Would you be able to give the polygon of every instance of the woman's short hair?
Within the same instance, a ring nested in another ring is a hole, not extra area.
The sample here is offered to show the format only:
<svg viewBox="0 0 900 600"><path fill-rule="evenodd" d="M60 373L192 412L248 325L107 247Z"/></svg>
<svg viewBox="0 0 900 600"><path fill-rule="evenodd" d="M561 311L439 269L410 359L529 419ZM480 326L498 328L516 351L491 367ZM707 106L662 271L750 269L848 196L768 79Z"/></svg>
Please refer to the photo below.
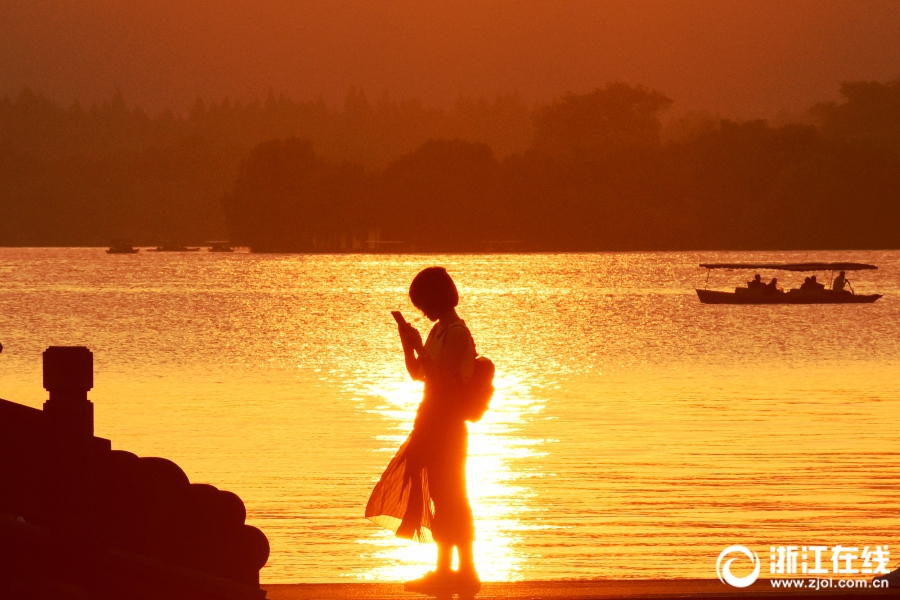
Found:
<svg viewBox="0 0 900 600"><path fill-rule="evenodd" d="M435 266L424 269L416 275L410 286L409 296L414 306L427 313L438 315L458 306L459 300L458 291L451 277L443 267Z"/></svg>

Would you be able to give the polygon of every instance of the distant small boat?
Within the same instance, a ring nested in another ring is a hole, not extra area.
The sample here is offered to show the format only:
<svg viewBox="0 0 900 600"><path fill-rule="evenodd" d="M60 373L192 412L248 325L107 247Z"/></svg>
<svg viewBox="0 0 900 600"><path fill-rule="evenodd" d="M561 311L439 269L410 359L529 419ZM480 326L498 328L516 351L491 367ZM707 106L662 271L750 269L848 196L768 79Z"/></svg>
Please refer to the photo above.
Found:
<svg viewBox="0 0 900 600"><path fill-rule="evenodd" d="M165 243L149 251L156 252L196 252L201 249L198 247L187 247L183 245L170 243Z"/></svg>
<svg viewBox="0 0 900 600"><path fill-rule="evenodd" d="M881 298L882 294L857 294L854 290L830 289L821 284L816 288L803 287L786 291L762 284L754 287L738 287L732 292L703 289L695 289L701 304L735 304L750 305L773 304L865 304L872 303ZM835 263L704 263L699 266L709 270L707 277L707 283L712 269L742 270L782 270L794 272L831 271L833 278L834 271L855 271L877 269L874 265L859 263L839 262Z"/></svg>
<svg viewBox="0 0 900 600"><path fill-rule="evenodd" d="M134 248L130 240L113 240L110 246L105 252L109 254L131 254L138 253L140 249Z"/></svg>
<svg viewBox="0 0 900 600"><path fill-rule="evenodd" d="M234 248L229 241L211 241L206 243L210 245L209 252L226 252L224 253L234 252Z"/></svg>

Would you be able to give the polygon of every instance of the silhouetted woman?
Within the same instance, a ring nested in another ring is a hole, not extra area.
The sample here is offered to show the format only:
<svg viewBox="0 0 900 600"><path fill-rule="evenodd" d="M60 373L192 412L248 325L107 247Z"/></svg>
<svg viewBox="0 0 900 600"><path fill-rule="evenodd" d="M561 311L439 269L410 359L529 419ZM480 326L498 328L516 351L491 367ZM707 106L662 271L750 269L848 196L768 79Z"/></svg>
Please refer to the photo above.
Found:
<svg viewBox="0 0 900 600"><path fill-rule="evenodd" d="M413 281L408 292L412 303L432 321L436 321L424 344L418 331L406 322L397 323L408 372L413 379L424 380L424 396L418 408L412 432L390 463L372 493L366 509L366 516L379 524L395 531L398 536L424 542L435 541L438 547L437 568L420 579L406 583L406 590L425 592L438 590L477 591L480 585L473 558L474 525L466 489L467 425L458 408L463 385L471 378L476 354L473 338L455 309L459 300L456 286L444 267L430 267L420 272ZM454 573L451 568L453 546L459 553L459 570Z"/></svg>

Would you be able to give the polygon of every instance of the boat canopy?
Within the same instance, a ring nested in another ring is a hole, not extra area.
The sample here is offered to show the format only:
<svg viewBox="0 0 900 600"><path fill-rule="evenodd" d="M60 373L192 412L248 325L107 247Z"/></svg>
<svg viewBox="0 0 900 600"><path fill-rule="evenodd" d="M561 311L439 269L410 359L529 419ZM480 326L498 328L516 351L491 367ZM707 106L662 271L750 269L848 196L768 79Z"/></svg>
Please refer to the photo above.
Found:
<svg viewBox="0 0 900 600"><path fill-rule="evenodd" d="M746 269L800 271L853 271L878 269L875 265L861 263L843 262L811 262L809 263L701 263L699 267L710 269Z"/></svg>

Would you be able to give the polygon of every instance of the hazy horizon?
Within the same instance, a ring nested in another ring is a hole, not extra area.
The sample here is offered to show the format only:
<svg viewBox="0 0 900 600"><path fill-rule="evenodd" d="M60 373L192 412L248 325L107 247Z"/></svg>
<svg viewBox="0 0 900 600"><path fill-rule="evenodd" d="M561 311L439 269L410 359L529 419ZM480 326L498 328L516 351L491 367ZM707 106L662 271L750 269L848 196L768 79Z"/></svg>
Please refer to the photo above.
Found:
<svg viewBox="0 0 900 600"><path fill-rule="evenodd" d="M104 101L119 89L130 105L155 113L167 108L183 115L199 97L207 101L264 99L270 90L301 101L320 97L331 106L341 106L351 87L364 90L371 101L387 94L396 100L416 98L427 104L446 107L462 96L480 98L515 92L527 103L544 102L567 92L584 93L613 80L663 90L675 100L671 114L704 110L730 118L774 118L779 111L801 111L816 102L838 100L838 83L849 80L890 80L900 76L900 3L885 1L806 0L795 2L724 3L707 0L623 2L417 3L308 2L297 6L281 0L260 6L241 0L224 3L204 0L185 6L172 0L158 0L129 6L107 0L73 3L51 0L40 5L4 5L0 10L0 95L15 96L25 86L60 103Z"/></svg>

